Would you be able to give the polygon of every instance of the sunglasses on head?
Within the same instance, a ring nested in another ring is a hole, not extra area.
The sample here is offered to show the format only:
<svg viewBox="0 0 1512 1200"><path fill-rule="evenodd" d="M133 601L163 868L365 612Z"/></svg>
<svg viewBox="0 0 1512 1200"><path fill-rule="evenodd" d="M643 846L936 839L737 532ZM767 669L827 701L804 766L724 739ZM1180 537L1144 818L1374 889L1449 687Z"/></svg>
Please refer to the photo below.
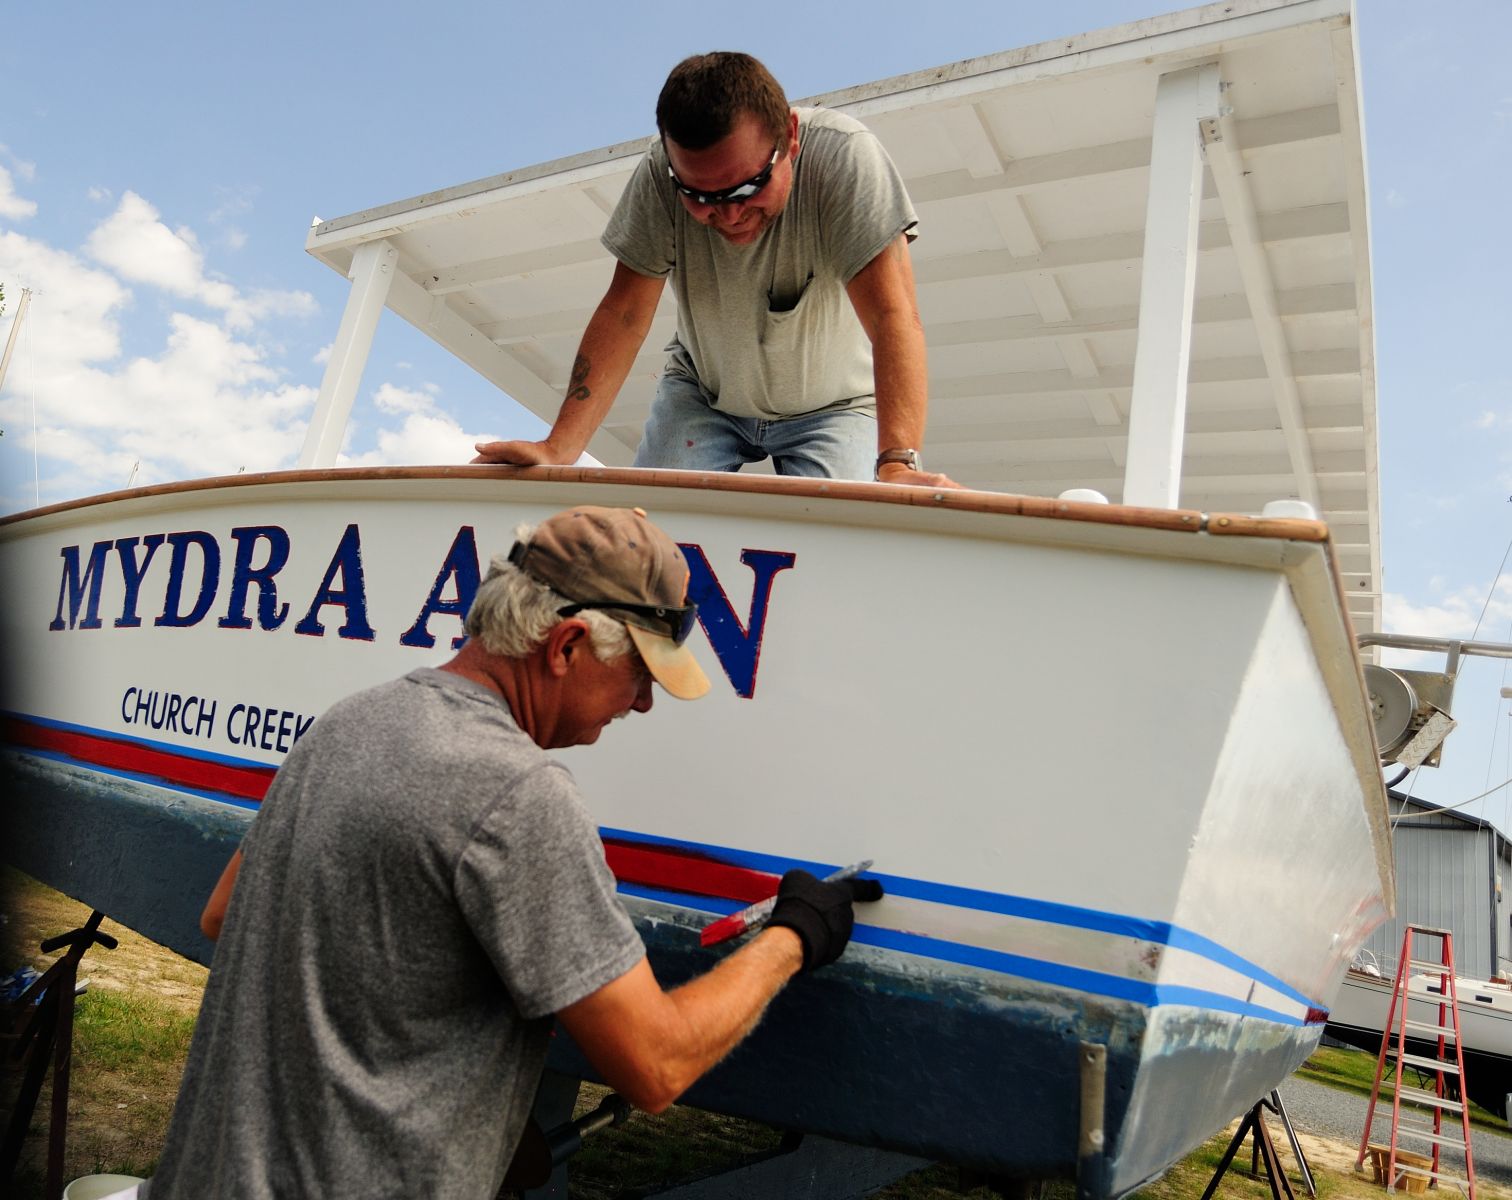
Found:
<svg viewBox="0 0 1512 1200"><path fill-rule="evenodd" d="M702 205L717 205L742 202L752 199L769 183L781 150L779 145L774 147L771 158L766 166L749 180L731 187L711 192L700 191L689 187L680 181L668 162L668 176L679 193Z"/></svg>
<svg viewBox="0 0 1512 1200"><path fill-rule="evenodd" d="M609 611L611 615L616 611L635 613L642 618L650 621L654 627L653 632L661 633L670 638L674 645L681 646L690 634L697 618L697 605L692 603L679 607L658 606L618 601L589 601L570 604L557 610L559 616L567 617L588 609Z"/></svg>

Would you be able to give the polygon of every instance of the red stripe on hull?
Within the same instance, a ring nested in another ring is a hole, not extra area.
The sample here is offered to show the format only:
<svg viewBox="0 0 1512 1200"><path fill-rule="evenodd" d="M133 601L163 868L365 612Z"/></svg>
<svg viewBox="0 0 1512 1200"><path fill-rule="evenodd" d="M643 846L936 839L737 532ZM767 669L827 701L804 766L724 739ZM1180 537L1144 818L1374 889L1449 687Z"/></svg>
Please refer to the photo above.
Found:
<svg viewBox="0 0 1512 1200"><path fill-rule="evenodd" d="M0 740L15 746L61 754L90 766L147 776L167 783L262 802L276 769L272 767L244 767L192 758L170 751L81 732L55 728L12 717L0 719ZM703 896L717 897L749 903L775 895L780 880L776 875L726 864L678 849L606 841L605 855L612 872L622 882Z"/></svg>
<svg viewBox="0 0 1512 1200"><path fill-rule="evenodd" d="M0 728L4 741L13 745L63 754L93 766L145 775L173 784L226 794L260 802L267 790L275 771L274 767L243 767L188 757L168 751L70 730L58 729L8 717Z"/></svg>
<svg viewBox="0 0 1512 1200"><path fill-rule="evenodd" d="M730 865L675 849L626 844L622 842L605 842L606 859L613 873L622 882L705 896L718 897L751 903L775 895L780 881L778 875Z"/></svg>

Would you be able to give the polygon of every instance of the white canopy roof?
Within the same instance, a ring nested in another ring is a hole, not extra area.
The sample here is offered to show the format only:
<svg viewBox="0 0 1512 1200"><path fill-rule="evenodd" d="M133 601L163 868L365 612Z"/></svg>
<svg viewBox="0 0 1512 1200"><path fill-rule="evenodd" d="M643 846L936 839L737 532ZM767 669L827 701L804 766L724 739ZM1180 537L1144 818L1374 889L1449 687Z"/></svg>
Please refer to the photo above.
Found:
<svg viewBox="0 0 1512 1200"><path fill-rule="evenodd" d="M973 488L1043 495L1083 486L1125 500L1132 409L1175 405L1171 452L1180 457L1178 505L1207 511L1258 512L1267 501L1295 496L1312 502L1331 527L1357 630L1379 628L1379 519L1374 356L1365 164L1351 0L1231 0L1124 26L969 60L798 102L839 108L861 118L882 140L903 174L921 219L913 256L928 344L931 405L925 462ZM555 417L580 335L610 276L612 261L597 239L646 142L637 140L319 223L310 233L308 251L357 282L346 322L353 323L377 245L388 263L377 296L543 419ZM676 320L670 290L629 380L589 451L609 466L630 463ZM1168 165L1189 139L1203 150L1193 256L1181 257L1182 168ZM1160 88L1176 77L1190 80L1198 105ZM1196 280L1189 312L1178 297L1192 264ZM347 375L335 356L321 399Z"/></svg>

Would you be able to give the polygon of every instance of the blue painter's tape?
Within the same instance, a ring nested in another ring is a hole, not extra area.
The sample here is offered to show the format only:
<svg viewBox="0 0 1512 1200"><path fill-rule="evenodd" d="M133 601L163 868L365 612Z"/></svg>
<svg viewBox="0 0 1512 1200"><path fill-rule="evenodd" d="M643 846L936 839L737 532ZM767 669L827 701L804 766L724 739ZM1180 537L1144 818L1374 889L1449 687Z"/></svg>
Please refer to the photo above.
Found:
<svg viewBox="0 0 1512 1200"><path fill-rule="evenodd" d="M1170 924L1052 902L868 871L882 882L891 895L1138 939L1190 952L1267 986L1306 1008L1325 1008L1264 969L1209 938ZM1300 1019L1233 998L1196 989L1165 988L998 951L867 926L858 926L854 940L932 958L972 965L1143 1004L1178 1003L1250 1015L1290 1024L1304 1024ZM602 838L701 853L719 861L776 875L798 866L822 876L846 865L793 859L626 830L602 828ZM193 759L244 768L265 769L269 765L49 719L8 713L12 717L57 729L106 737ZM737 902L623 884L618 889L625 894L723 916L745 906ZM166 783L154 775L89 765L91 771L254 811L259 803L225 793ZM77 765L75 758L56 752L26 749L31 757ZM1161 999L1179 994L1190 995L1190 1000ZM1144 988L1148 998L1130 990ZM906 945L888 939L905 939Z"/></svg>
<svg viewBox="0 0 1512 1200"><path fill-rule="evenodd" d="M995 950L930 938L897 930L857 926L852 938L855 942L1027 978L1053 986L1135 1003L1148 1008L1170 1005L1220 1011L1295 1026L1305 1025L1305 1017L1280 1012L1218 993L1187 987L1164 987L1137 980Z"/></svg>
<svg viewBox="0 0 1512 1200"><path fill-rule="evenodd" d="M879 879L891 895L1110 934L1180 949L1208 959L1272 989L1306 1008L1326 1008L1243 956L1202 935L1167 923L1030 898L868 871L867 876ZM600 832L604 838L702 853L722 862L779 875L797 866L822 876L845 865L793 859L626 830L603 828ZM913 949L908 952L938 957L923 949Z"/></svg>
<svg viewBox="0 0 1512 1200"><path fill-rule="evenodd" d="M1174 926L1167 926L1167 944L1173 948L1192 952L1250 977L1307 1008L1324 1008L1329 1007L1307 997L1289 984L1218 943L1200 934Z"/></svg>

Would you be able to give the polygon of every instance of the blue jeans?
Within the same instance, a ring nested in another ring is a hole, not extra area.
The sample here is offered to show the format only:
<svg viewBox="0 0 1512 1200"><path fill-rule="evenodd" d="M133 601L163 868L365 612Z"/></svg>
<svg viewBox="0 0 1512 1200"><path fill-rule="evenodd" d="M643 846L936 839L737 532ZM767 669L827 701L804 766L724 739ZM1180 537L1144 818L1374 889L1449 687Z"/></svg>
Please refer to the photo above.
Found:
<svg viewBox="0 0 1512 1200"><path fill-rule="evenodd" d="M872 480L875 466L877 429L874 414L847 409L828 409L783 419L741 418L717 411L699 384L682 376L663 375L635 457L634 466L709 471L738 471L743 465L771 457L778 475L861 480Z"/></svg>

